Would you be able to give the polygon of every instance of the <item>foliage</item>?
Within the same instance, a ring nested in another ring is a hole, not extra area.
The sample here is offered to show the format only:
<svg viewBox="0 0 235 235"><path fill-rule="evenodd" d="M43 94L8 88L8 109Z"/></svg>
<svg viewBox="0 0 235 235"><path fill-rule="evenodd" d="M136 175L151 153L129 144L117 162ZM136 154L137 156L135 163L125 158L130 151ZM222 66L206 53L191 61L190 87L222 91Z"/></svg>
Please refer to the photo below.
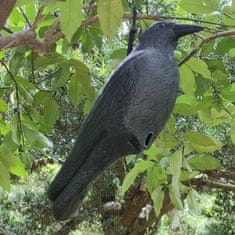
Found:
<svg viewBox="0 0 235 235"><path fill-rule="evenodd" d="M196 22L205 27L205 31L199 35L186 38L180 42L175 53L180 66L180 91L173 113L163 131L149 150L145 151L145 159L132 158L128 166L129 171L120 190L122 197L139 177L144 182L152 200L156 215L159 215L164 206L164 200L169 193L171 201L178 210L185 206L184 197L191 211L197 214L197 192L199 182L212 186L210 179L220 183L221 177L211 177L210 174L226 170L233 162L235 138L235 86L234 82L235 72L234 62L235 56L235 39L233 38L235 25L235 1L205 0L144 1L112 0L83 1L79 0L41 1L18 0L10 14L0 36L0 61L1 65L0 92L0 186L10 192L11 174L25 178L34 158L45 157L58 154L66 155L73 142L65 145L66 140L73 140L77 132L75 123L79 120L79 125L90 109L98 93L111 71L126 55L128 23L131 18L131 8L134 2L140 12L138 26L142 31L155 20L169 20L176 19L182 23ZM234 185L234 179L227 177L224 182ZM66 117L68 111L73 118L72 121ZM74 133L65 138L63 134ZM54 151L51 138L56 145ZM209 179L202 178L206 175ZM58 141L60 135L62 140Z"/></svg>

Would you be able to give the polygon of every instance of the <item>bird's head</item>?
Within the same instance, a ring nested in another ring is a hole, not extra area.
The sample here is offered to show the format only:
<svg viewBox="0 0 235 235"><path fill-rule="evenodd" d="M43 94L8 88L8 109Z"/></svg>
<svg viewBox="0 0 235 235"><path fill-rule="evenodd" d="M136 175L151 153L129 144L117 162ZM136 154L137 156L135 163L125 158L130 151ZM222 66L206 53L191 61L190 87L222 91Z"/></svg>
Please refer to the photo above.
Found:
<svg viewBox="0 0 235 235"><path fill-rule="evenodd" d="M184 36L198 32L203 30L204 28L198 25L188 24L181 24L170 22L159 22L151 25L142 35L139 43L145 46L149 45L149 46L162 48L163 47L171 47L175 48L177 44L179 38L180 38Z"/></svg>

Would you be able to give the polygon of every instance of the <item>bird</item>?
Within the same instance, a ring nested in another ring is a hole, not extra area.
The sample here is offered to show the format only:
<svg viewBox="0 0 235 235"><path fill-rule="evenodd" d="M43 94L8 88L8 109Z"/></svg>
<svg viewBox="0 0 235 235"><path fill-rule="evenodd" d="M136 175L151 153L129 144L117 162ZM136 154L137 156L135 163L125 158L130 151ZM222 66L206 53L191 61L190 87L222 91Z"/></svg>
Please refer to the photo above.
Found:
<svg viewBox="0 0 235 235"><path fill-rule="evenodd" d="M79 130L78 136L70 154L49 187L48 196L52 203L52 209L55 219L60 220L65 220L74 215L86 195L90 184L99 175L103 172L105 168L122 157L131 154L137 154L150 147L155 139L161 131L166 123L173 109L176 100L179 87L179 77L178 66L173 54L179 38L203 30L202 26L191 24L183 24L163 21L152 24L141 36L137 45L118 67L113 71L93 105L90 112Z"/></svg>

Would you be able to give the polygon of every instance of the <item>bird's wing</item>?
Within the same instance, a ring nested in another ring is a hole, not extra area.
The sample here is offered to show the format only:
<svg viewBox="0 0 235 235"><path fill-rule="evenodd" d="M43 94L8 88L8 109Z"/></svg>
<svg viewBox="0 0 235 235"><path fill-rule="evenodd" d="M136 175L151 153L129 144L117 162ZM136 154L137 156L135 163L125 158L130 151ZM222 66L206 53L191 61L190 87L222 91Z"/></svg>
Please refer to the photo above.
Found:
<svg viewBox="0 0 235 235"><path fill-rule="evenodd" d="M74 176L79 170L87 160L89 156L93 150L99 143L103 139L107 136L106 124L109 117L109 110L113 110L114 114L117 111L115 107L122 105L122 100L125 100L125 97L130 93L132 86L136 79L138 79L138 74L135 75L136 67L140 61L144 59L145 56L147 56L145 51L136 51L138 52L131 53L110 77L103 90L100 95L99 95L88 116L81 128L76 142L71 153L52 183L49 189L49 197L53 202L57 197L64 189L69 183Z"/></svg>

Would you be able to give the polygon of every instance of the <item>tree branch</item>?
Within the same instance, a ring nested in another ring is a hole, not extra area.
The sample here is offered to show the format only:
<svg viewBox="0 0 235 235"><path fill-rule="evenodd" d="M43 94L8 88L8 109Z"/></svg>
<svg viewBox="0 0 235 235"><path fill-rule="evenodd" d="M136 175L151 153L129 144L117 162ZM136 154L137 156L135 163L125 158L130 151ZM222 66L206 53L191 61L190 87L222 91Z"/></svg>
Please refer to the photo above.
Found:
<svg viewBox="0 0 235 235"><path fill-rule="evenodd" d="M21 45L25 45L32 49L40 55L44 55L49 53L52 46L55 42L64 36L63 31L56 32L59 22L59 17L58 17L45 34L43 39L38 39L35 30L38 24L42 20L42 16L43 6L38 11L37 15L33 23L31 28L22 32L17 32L10 35L4 37L0 37L0 49L5 49L15 47ZM195 22L206 23L216 25L222 27L235 27L235 26L221 24L213 22L190 18L180 17L160 16L153 15L139 14L135 17L140 20L165 20L169 19L186 20ZM198 47L193 50L189 55L180 62L180 65L185 62L194 54L201 49L204 44L218 37L230 35L234 35L234 31L227 31L223 32L219 32L205 39L200 43ZM81 26L87 26L96 23L98 20L98 16L94 16L82 21ZM125 13L122 19L132 20L133 15L129 13Z"/></svg>
<svg viewBox="0 0 235 235"><path fill-rule="evenodd" d="M235 30L231 30L229 31L219 32L212 35L202 40L200 44L196 47L187 55L180 61L178 65L180 66L186 62L195 54L206 44L216 39L217 38L226 36L230 36L235 35Z"/></svg>
<svg viewBox="0 0 235 235"><path fill-rule="evenodd" d="M228 184L221 183L207 179L205 179L202 177L203 178L195 179L191 180L189 183L190 185L201 186L207 186L211 188L217 188L222 189L228 191L234 191L235 193L235 185L231 184L228 183Z"/></svg>
<svg viewBox="0 0 235 235"><path fill-rule="evenodd" d="M230 170L228 170L224 169L226 170L214 171L209 171L205 172L207 175L215 178L224 178L230 180L235 180L235 172Z"/></svg>
<svg viewBox="0 0 235 235"><path fill-rule="evenodd" d="M15 5L16 1L17 0L0 0L0 30L2 29L6 22L8 17L9 17L10 14Z"/></svg>

